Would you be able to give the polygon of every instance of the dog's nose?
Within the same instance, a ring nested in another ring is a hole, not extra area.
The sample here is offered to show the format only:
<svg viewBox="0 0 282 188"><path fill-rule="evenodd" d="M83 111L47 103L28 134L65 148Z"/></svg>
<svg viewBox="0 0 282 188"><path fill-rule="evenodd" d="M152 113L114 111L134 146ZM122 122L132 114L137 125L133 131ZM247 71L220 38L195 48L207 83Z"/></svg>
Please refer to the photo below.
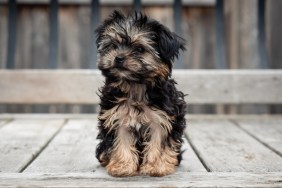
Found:
<svg viewBox="0 0 282 188"><path fill-rule="evenodd" d="M123 55L119 55L115 57L115 62L119 64L122 64L124 61L125 57Z"/></svg>

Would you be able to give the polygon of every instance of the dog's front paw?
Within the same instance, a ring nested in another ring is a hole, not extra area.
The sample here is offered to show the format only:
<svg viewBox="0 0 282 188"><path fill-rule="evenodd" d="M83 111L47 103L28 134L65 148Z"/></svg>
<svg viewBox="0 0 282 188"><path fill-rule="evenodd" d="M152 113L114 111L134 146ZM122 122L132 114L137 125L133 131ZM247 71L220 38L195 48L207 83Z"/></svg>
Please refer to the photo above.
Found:
<svg viewBox="0 0 282 188"><path fill-rule="evenodd" d="M111 161L110 162L106 167L107 172L111 175L116 177L120 177L133 176L137 175L138 166L133 161L131 162L112 161Z"/></svg>
<svg viewBox="0 0 282 188"><path fill-rule="evenodd" d="M164 164L160 162L155 162L157 163L149 163L143 164L140 168L140 174L145 175L153 176L158 177L159 177L171 174L174 172L175 172L175 165L173 164L168 163Z"/></svg>
<svg viewBox="0 0 282 188"><path fill-rule="evenodd" d="M176 166L178 163L177 157L177 153L175 151L168 147L167 147L161 152L159 152L155 150L155 148L148 150L144 157L142 165L140 167L140 174L144 175L157 176L157 177L171 174L176 171L175 170Z"/></svg>

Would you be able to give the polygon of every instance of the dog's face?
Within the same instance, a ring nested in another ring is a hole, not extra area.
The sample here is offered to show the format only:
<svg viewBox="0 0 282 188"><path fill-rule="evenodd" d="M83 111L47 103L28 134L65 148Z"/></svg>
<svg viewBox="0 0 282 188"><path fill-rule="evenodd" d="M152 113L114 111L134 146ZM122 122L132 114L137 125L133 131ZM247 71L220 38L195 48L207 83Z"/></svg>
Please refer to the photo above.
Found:
<svg viewBox="0 0 282 188"><path fill-rule="evenodd" d="M166 79L170 75L173 61L175 57L177 57L180 49L184 50L184 40L179 37L174 33L170 32L167 28L156 21L149 19L145 16L137 14L127 17L116 11L96 30L97 34L98 62L98 68L102 71L103 75L113 80L119 81L124 80L128 82L147 83L153 84L158 79Z"/></svg>

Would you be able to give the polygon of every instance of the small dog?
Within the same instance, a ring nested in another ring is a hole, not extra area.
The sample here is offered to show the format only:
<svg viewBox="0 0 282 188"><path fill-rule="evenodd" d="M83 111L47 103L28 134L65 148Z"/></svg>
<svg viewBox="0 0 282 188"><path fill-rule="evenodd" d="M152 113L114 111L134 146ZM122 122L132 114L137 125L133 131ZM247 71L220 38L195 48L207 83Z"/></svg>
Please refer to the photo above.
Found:
<svg viewBox="0 0 282 188"><path fill-rule="evenodd" d="M99 133L97 138L101 140L96 149L96 156L102 166L105 166L108 173L113 176L133 176L139 173L143 175L158 176L162 176L170 174L174 172L176 166L181 162L181 153L182 137L185 126L185 111L186 105L184 101L184 94L176 89L175 85L176 83L171 77L172 65L173 61L178 55L180 49L184 51L184 40L169 30L158 22L138 13L127 16L125 16L116 10L97 30L98 66L105 78L105 84L100 90L100 104L101 110L99 116Z"/></svg>

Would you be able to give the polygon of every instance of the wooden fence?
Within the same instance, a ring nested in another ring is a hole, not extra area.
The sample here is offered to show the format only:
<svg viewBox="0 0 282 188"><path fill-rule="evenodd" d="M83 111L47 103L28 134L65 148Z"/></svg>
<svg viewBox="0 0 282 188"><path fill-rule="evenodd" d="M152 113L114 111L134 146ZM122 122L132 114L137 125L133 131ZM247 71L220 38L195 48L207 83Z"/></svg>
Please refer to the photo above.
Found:
<svg viewBox="0 0 282 188"><path fill-rule="evenodd" d="M179 61L175 64L176 68L193 69L216 69L220 68L243 69L272 68L282 68L282 57L281 53L282 43L280 35L282 28L280 21L280 11L282 7L282 1L264 0L235 0L229 1L217 0L174 0L135 1L125 0L121 1L105 0L80 0L63 0L59 1L53 0L17 0L0 0L0 67L18 69L81 69L96 68L94 37L93 31L97 25L109 15L112 10L117 9L128 12L134 9L140 10L153 18L158 20L182 36L187 40L187 51L183 53ZM189 108L189 112L212 113L217 111L234 113L239 112L271 113L281 112L281 106L261 106L245 105L241 107L224 106L222 111L216 107L207 105L203 107L199 106ZM34 111L43 112L48 111L49 107L36 108L29 106L12 106L0 105L0 111L19 112L29 112ZM73 107L60 106L58 111L72 111ZM92 112L92 107L80 111Z"/></svg>

